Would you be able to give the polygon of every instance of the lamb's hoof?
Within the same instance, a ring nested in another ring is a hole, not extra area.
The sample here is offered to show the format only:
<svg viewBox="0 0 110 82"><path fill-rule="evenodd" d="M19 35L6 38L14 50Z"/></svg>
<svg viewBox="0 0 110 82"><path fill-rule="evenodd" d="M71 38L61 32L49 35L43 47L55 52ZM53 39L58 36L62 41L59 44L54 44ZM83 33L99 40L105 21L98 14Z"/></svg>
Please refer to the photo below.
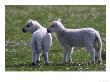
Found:
<svg viewBox="0 0 110 82"><path fill-rule="evenodd" d="M37 63L32 63L32 66L35 66L36 64Z"/></svg>
<svg viewBox="0 0 110 82"><path fill-rule="evenodd" d="M90 64L95 64L95 61L90 61Z"/></svg>
<svg viewBox="0 0 110 82"><path fill-rule="evenodd" d="M61 64L63 65L68 64L68 62L63 61Z"/></svg>
<svg viewBox="0 0 110 82"><path fill-rule="evenodd" d="M49 65L51 63L48 62L46 63L45 64L45 65Z"/></svg>
<svg viewBox="0 0 110 82"><path fill-rule="evenodd" d="M36 63L39 63L38 59L37 61L36 59Z"/></svg>
<svg viewBox="0 0 110 82"><path fill-rule="evenodd" d="M98 62L98 64L102 64L102 60L98 60L97 64Z"/></svg>

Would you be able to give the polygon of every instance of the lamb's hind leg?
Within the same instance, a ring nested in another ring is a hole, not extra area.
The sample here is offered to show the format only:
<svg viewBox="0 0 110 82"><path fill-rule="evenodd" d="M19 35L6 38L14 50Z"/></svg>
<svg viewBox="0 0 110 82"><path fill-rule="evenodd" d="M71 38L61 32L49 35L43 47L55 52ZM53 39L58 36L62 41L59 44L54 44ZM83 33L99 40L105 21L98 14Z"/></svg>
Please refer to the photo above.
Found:
<svg viewBox="0 0 110 82"><path fill-rule="evenodd" d="M96 50L98 61L98 63L102 63L101 52L100 48L99 50Z"/></svg>
<svg viewBox="0 0 110 82"><path fill-rule="evenodd" d="M102 63L101 50L102 52L102 43L100 39L98 43L96 41L94 45L96 52L98 60L98 63Z"/></svg>
<svg viewBox="0 0 110 82"><path fill-rule="evenodd" d="M45 64L49 65L47 64L49 64L48 53L49 49L51 45L50 39L49 42L47 39L44 41L43 42L42 48L44 57Z"/></svg>
<svg viewBox="0 0 110 82"><path fill-rule="evenodd" d="M31 42L32 54L32 64L33 66L37 64L35 63L38 63L40 59L39 56L39 55L41 48L37 43L35 40L35 38L32 38Z"/></svg>
<svg viewBox="0 0 110 82"><path fill-rule="evenodd" d="M102 47L98 48L95 47L96 52L98 60L98 63L102 63L102 59L101 55Z"/></svg>
<svg viewBox="0 0 110 82"><path fill-rule="evenodd" d="M33 66L37 64L35 63L38 63L40 60L39 53L40 55L40 50L35 47L37 46L33 47L32 52L32 64Z"/></svg>
<svg viewBox="0 0 110 82"><path fill-rule="evenodd" d="M33 66L37 64L36 63L40 62L39 61L39 53L41 52L37 52L34 48L32 51L32 64Z"/></svg>
<svg viewBox="0 0 110 82"><path fill-rule="evenodd" d="M49 64L48 55L48 50L43 50L44 60L46 65L47 64L48 65Z"/></svg>
<svg viewBox="0 0 110 82"><path fill-rule="evenodd" d="M95 51L93 47L88 45L89 46L86 46L90 53L90 64L94 64L95 62Z"/></svg>

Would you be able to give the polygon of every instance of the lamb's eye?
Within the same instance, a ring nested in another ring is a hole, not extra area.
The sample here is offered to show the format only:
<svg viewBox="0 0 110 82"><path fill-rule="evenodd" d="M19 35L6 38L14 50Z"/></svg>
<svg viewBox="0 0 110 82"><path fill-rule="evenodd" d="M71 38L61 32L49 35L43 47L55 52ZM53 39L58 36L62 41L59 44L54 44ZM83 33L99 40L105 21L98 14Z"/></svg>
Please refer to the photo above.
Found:
<svg viewBox="0 0 110 82"><path fill-rule="evenodd" d="M27 25L27 27L30 27L30 25Z"/></svg>

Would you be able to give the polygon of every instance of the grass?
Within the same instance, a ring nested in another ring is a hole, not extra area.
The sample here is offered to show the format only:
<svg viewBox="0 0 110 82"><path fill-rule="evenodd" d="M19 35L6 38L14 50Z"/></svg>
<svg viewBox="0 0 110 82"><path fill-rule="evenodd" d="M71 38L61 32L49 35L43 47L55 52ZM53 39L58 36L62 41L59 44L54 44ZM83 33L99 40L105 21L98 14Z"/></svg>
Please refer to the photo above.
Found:
<svg viewBox="0 0 110 82"><path fill-rule="evenodd" d="M106 71L106 6L102 5L98 6L94 5L88 6L89 5L83 6L85 5L67 6L39 6L20 6L12 5L14 6L8 5L6 5L5 10L5 22L6 26L5 35L5 70L8 71ZM29 18L36 20L40 22L42 26L47 27L48 27L50 22L57 19L57 18L61 18L63 23L66 28L76 28L91 27L99 31L103 44L102 54L103 62L102 64L97 64L92 65L88 63L89 61L89 53L83 48L76 48L72 54L72 59L73 61L69 64L63 65L59 63L62 62L63 58L63 49L59 44L54 33L52 33L53 41L52 47L50 48L49 52L49 56L50 64L45 66L43 57L41 55L41 60L39 64L33 67L31 64L31 50L29 46L29 43L31 36L29 33L25 34L22 32L22 29L25 23Z"/></svg>

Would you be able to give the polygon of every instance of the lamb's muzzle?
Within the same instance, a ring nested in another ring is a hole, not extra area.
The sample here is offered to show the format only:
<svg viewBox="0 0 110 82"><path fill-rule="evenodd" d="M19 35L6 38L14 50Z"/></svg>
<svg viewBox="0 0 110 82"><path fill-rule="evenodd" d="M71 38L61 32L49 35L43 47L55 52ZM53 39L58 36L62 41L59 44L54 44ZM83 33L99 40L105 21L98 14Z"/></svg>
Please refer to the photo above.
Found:
<svg viewBox="0 0 110 82"><path fill-rule="evenodd" d="M26 33L26 31L23 27L22 31L25 33Z"/></svg>

